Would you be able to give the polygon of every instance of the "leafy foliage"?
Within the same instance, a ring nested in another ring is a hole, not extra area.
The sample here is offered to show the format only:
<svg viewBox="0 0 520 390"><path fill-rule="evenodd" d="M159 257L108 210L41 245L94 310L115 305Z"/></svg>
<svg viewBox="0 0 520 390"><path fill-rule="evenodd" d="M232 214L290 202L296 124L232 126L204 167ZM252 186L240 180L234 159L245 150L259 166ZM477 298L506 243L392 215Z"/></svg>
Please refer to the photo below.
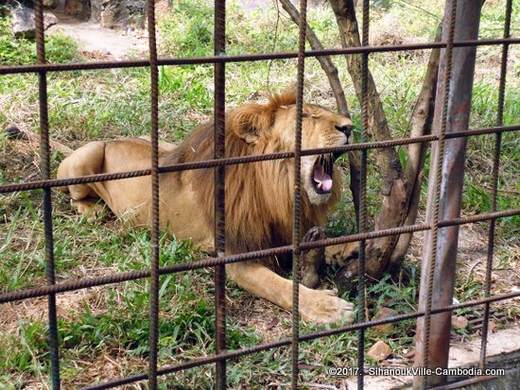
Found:
<svg viewBox="0 0 520 390"><path fill-rule="evenodd" d="M36 62L36 46L34 41L23 38L14 38L11 32L9 17L0 17L0 63L4 65L27 64L32 64ZM55 34L46 37L46 57L49 62L60 63L70 62L77 57L77 45L72 39L61 34Z"/></svg>

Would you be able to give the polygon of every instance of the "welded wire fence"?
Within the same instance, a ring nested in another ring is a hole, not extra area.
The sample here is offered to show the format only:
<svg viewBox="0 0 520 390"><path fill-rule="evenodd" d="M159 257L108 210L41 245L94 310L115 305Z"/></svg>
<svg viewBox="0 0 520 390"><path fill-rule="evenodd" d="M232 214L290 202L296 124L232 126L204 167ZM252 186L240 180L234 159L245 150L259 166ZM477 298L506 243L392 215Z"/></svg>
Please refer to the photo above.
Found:
<svg viewBox="0 0 520 390"><path fill-rule="evenodd" d="M298 347L301 342L353 331L358 331L358 387L363 389L364 361L364 331L373 326L424 317L426 326L426 348L424 365L428 365L429 323L432 315L480 305L485 307L482 336L481 367L485 367L490 304L520 296L520 292L491 296L490 289L496 219L520 214L520 209L497 210L497 191L502 133L519 131L520 125L503 126L504 96L509 45L520 43L520 39L510 37L512 0L507 0L503 39L454 41L456 0L451 1L452 8L448 41L416 44L369 46L369 0L363 2L362 47L305 51L307 0L300 0L299 46L297 52L232 55L225 55L225 0L215 0L214 31L214 56L199 58L157 58L154 0L148 0L149 59L136 61L110 61L63 64L47 64L45 54L42 0L35 0L37 65L0 66L0 74L37 73L39 78L40 139L42 180L0 186L0 193L43 189L43 211L47 286L0 293L0 304L43 296L48 297L49 349L52 389L60 389L60 373L56 302L56 294L69 291L139 279L150 278L150 348L148 372L90 385L87 389L103 389L147 380L151 389L156 389L158 376L212 363L216 364L215 386L220 389L226 388L226 362L253 353L286 346L292 347L292 388L298 387ZM438 135L369 142L366 132L368 126L367 89L368 60L370 53L443 48L448 59L444 83L450 85L452 52L455 47L472 47L496 44L502 46L497 126L446 134L447 110L449 87L444 92L444 115ZM51 180L47 91L47 73L52 72L122 68L149 67L151 77L151 164L149 169ZM446 220L439 220L439 192L442 158L436 168L436 199L431 222L369 232L367 225L366 183L368 150L394 146L438 142L441 158L446 140L494 133L496 138L492 178L492 212ZM365 248L367 240L406 233L432 230L435 244L439 228L489 221L488 252L484 298L443 307L432 307L432 285L429 289L426 309L368 322L365 316ZM56 187L137 177L151 175L152 210L151 237L151 268L65 282L56 283L53 240L52 188ZM231 62L258 61L297 58L297 114L294 151L241 157L225 157L225 64ZM224 183L226 166L251 163L277 159L294 159L295 188L294 195L292 244L244 253L225 254L225 199ZM225 265L277 255L293 253L293 288L292 337L237 350L226 350ZM158 65L214 64L214 156L209 160L158 166ZM362 54L362 123L361 142L338 147L302 150L301 137L305 59L309 57ZM208 267L215 267L216 354L182 362L173 366L158 367L159 276ZM159 267L159 178L162 173L214 168L215 189L214 194L215 225L214 230L216 256L192 262L165 267ZM361 171L359 233L309 242L302 242L301 201L301 157L310 155L361 150ZM299 267L302 250L348 242L359 242L358 320L354 324L307 334L299 333ZM473 383L484 379L472 378Z"/></svg>

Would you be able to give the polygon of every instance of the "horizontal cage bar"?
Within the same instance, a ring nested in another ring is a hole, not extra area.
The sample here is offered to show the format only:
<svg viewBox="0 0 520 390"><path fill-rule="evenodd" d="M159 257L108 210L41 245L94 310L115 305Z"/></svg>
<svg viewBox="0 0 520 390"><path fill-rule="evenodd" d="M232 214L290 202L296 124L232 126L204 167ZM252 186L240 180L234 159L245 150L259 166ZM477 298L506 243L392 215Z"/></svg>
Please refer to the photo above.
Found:
<svg viewBox="0 0 520 390"><path fill-rule="evenodd" d="M219 360L228 360L275 348L290 346L292 338L285 338L280 340L234 351L229 351L216 355L208 356L181 363L174 366L163 367L158 370L158 375L165 375L180 371L213 363ZM379 325L394 323L410 319L415 319L424 316L425 311L406 313L378 320L372 320L322 331L315 332L303 335L299 337L299 342L311 341L315 339L332 336L361 329L365 329ZM431 314L437 314L480 305L488 303L497 302L520 297L520 292L503 294L439 308L435 308L431 310ZM95 390L110 388L147 379L147 374L140 374L94 385L82 388L84 390Z"/></svg>
<svg viewBox="0 0 520 390"><path fill-rule="evenodd" d="M50 293L57 293L76 290L91 287L123 282L145 278L150 276L150 270L124 272L93 278L86 278L68 282L59 283L52 286L45 286L9 292L0 294L0 304L14 301L27 299L46 295ZM178 264L173 266L160 268L158 272L162 275L232 263L251 260L269 256L285 254L292 252L292 245L283 246L221 257L210 257L188 263ZM334 245L342 243L359 241L413 232L428 230L430 226L426 224L416 224L407 226L344 236L311 242L301 242L301 249L309 249L317 247ZM466 217L463 217L448 221L439 222L440 227L452 226L485 221L505 217L520 215L520 208Z"/></svg>
<svg viewBox="0 0 520 390"><path fill-rule="evenodd" d="M42 71L53 72L84 70L95 70L124 68L149 67L151 63L147 60L139 60L135 61L103 61L80 63L60 64L26 65L0 66L0 75L38 72ZM158 65L192 65L196 64L205 65L220 63L259 61L277 59L292 59L297 58L297 52L281 52L277 53L258 54L240 55L230 55L184 58L158 58ZM310 50L305 52L305 57L314 57L336 55L404 51L433 49L446 47L446 42L432 42L426 43L399 45L365 46L333 49L316 50ZM483 46L500 45L505 43L510 44L520 44L520 38L511 38L505 39L492 39L470 40L459 41L454 43L454 47Z"/></svg>
<svg viewBox="0 0 520 390"><path fill-rule="evenodd" d="M145 176L152 174L150 169L131 171L104 174L100 174L83 176L65 179L57 179L33 181L24 183L8 184L0 185L0 194L5 193L53 187L58 187L71 185L123 179ZM226 165L232 165L273 160L293 158L294 152L280 152L276 153L268 154L205 160L191 163L183 163L159 167L160 173L184 171L185 170L206 169ZM439 137L432 135L419 136L421 137L408 138L352 144L338 147L332 147L302 150L302 156L314 155L335 152L344 152L358 150L384 148L394 146L407 145L415 143L422 143L436 141ZM490 134L501 132L520 131L520 125L509 126L481 128L470 130L463 132L451 133L446 136L447 139Z"/></svg>

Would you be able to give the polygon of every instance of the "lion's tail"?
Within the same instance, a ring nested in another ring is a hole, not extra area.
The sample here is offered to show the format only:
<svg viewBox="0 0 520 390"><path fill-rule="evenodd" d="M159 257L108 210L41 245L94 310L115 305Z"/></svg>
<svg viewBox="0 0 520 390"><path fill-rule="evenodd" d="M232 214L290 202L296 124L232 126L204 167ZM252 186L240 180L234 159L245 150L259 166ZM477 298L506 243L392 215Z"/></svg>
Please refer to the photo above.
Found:
<svg viewBox="0 0 520 390"><path fill-rule="evenodd" d="M32 132L27 130L23 130L18 127L14 125L6 127L5 132L7 139L24 140L28 141L32 144L39 144L40 140L38 136ZM51 148L60 152L64 155L68 156L73 153L72 149L58 142L53 140L49 140L50 146Z"/></svg>

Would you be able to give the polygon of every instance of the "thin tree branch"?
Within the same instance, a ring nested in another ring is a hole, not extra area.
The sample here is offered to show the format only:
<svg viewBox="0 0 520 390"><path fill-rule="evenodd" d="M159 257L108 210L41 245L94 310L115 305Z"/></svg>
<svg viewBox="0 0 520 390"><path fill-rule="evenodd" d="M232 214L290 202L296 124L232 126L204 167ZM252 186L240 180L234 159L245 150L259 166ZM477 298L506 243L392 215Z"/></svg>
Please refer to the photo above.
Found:
<svg viewBox="0 0 520 390"><path fill-rule="evenodd" d="M336 101L337 107L340 113L350 118L350 113L343 88L340 81L337 68L333 63L330 56L319 56L316 57L325 73L327 77ZM290 16L294 23L298 24L300 17L299 12L290 0L279 0L279 1L284 9ZM324 48L319 39L310 26L307 23L307 39L313 50L323 50Z"/></svg>
<svg viewBox="0 0 520 390"><path fill-rule="evenodd" d="M389 128L380 97L370 70L367 75L367 95L369 124L367 132L371 139L379 141L391 139L391 132ZM361 46L357 21L354 6L352 0L329 0L336 17L338 27L340 31L340 38L343 47L354 47ZM391 193L393 182L397 179L402 178L402 168L396 152L394 148L385 148L374 154L376 159L376 162L384 178L381 193L386 196ZM362 89L361 85L362 77L362 55L347 55L346 58L348 69L359 101L362 101Z"/></svg>
<svg viewBox="0 0 520 390"><path fill-rule="evenodd" d="M422 179L422 170L426 148L425 144L417 144L408 146L408 161L404 174L395 148L378 149L374 152L376 163L383 178L382 191L382 209L376 220L376 230L415 223ZM377 278L392 264L397 264L407 251L412 235L403 235L370 240L367 246L367 274ZM427 134L431 126L439 55L439 50L433 50L430 56L425 78L411 118L411 137ZM368 103L369 125L367 131L370 138L376 140L387 140L392 138L379 95L370 71L367 75L368 93L366 97ZM329 0L335 13L343 47L360 46L360 39L353 0ZM351 275L357 275L357 262L350 260L356 258L357 245L340 245L327 248L326 255L329 262L335 262L346 265L342 271L344 278L349 279ZM348 69L353 82L357 97L361 102L362 61L359 55L346 55ZM339 89L341 94L334 93L337 101L343 101L345 97L338 76L337 69L328 57L321 57L326 60L320 62L334 91ZM299 13L289 0L280 0L283 6L296 24L299 19ZM314 50L319 50L324 47L309 26L308 40Z"/></svg>
<svg viewBox="0 0 520 390"><path fill-rule="evenodd" d="M435 101L439 62L440 62L440 49L435 49L431 52L428 64L422 87L411 117L411 126L410 137L417 137L431 133L431 128L433 117ZM408 146L408 160L405 172L405 178L408 185L407 192L407 206L408 214L403 224L410 225L414 224L416 220L423 176L423 170L425 157L428 145L424 143L419 144L412 144ZM391 265L397 265L405 255L408 249L413 233L401 235L392 254L390 261ZM435 39L436 43L441 40L442 32L442 25L439 25Z"/></svg>
<svg viewBox="0 0 520 390"><path fill-rule="evenodd" d="M374 152L376 163L383 177L382 192L382 208L376 219L375 230L401 226L408 220L415 220L420 192L421 169L424 161L424 152L420 146L408 149L413 153L409 159L412 165L403 173L395 148L380 149ZM370 70L367 75L367 96L362 96L361 80L363 76L362 69L362 59L360 55L350 55L345 58L359 101L365 98L368 104L368 110L369 122L367 132L373 140L386 140L391 139L391 134L377 89ZM378 278L397 257L392 255L396 250L396 246L399 240L399 236L392 236L369 241L367 248L367 258L366 269L368 275ZM360 46L360 38L353 0L329 0L335 14L343 46L348 47ZM435 65L436 59L431 57L429 71L424 83L412 120L415 135L426 130L429 124L432 109L431 101L434 97ZM351 260L342 271L346 278L357 274L357 262ZM404 238L398 249L399 253L406 253L411 237ZM344 250L344 255L353 256ZM419 118L419 114L424 114L423 118Z"/></svg>

